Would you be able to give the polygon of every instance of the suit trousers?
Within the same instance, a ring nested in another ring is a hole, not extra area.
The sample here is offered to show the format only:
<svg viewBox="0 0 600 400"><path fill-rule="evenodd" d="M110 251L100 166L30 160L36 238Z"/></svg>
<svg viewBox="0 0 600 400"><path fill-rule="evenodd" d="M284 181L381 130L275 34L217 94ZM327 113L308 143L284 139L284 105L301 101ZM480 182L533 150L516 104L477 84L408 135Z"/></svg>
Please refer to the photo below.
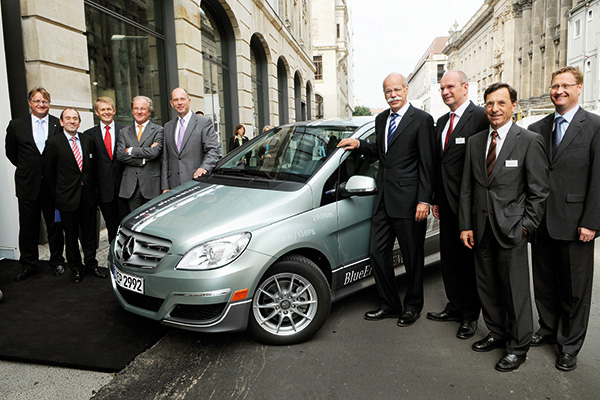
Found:
<svg viewBox="0 0 600 400"><path fill-rule="evenodd" d="M37 268L39 257L38 247L41 218L42 213L46 225L50 254L50 263L53 267L60 264L64 263L63 251L64 249L64 239L61 222L55 222L55 210L51 195L45 190L43 185L37 199L33 201L18 198L19 220L20 227L19 236L20 261L23 268L35 270Z"/></svg>
<svg viewBox="0 0 600 400"><path fill-rule="evenodd" d="M465 320L474 321L478 320L481 306L477 289L473 251L464 246L460 239L460 232L458 218L458 214L454 213L443 194L439 201L440 223L440 238L441 268L445 291L448 301L445 310L454 313L458 313Z"/></svg>
<svg viewBox="0 0 600 400"><path fill-rule="evenodd" d="M140 207L150 200L150 199L145 198L142 194L139 183L138 182L135 190L132 196L128 199L126 199L128 206L130 211L132 211L139 207Z"/></svg>
<svg viewBox="0 0 600 400"><path fill-rule="evenodd" d="M558 347L561 352L577 354L583 345L588 325L591 303L593 280L594 256L594 241L589 242L556 240L550 237L544 221L536 233L536 240L532 248L534 289L535 301L539 316L540 334L556 336Z"/></svg>
<svg viewBox="0 0 600 400"><path fill-rule="evenodd" d="M427 221L416 222L413 218L406 219L389 217L382 200L372 220L370 247L370 255L374 273L377 290L382 303L381 308L388 312L401 313L403 309L418 312L422 310L424 301L423 286L424 244ZM399 295L394 272L393 257L393 249L396 238L400 247L406 271L407 289L404 299L404 309Z"/></svg>
<svg viewBox="0 0 600 400"><path fill-rule="evenodd" d="M99 202L99 206L106 224L109 242L110 244L115 238L120 221L129 213L129 206L127 200L115 196L113 200L109 202Z"/></svg>
<svg viewBox="0 0 600 400"><path fill-rule="evenodd" d="M507 249L500 246L495 237L488 219L480 244L475 243L474 251L477 285L483 311L484 320L493 338L506 340L506 350L510 353L518 355L526 354L529 348L533 330L533 321L527 247L527 242L524 237L512 247Z"/></svg>
<svg viewBox="0 0 600 400"><path fill-rule="evenodd" d="M83 250L85 267L89 269L98 267L98 263L96 259L96 207L89 204L82 196L80 203L77 209L73 211L60 211L65 234L66 254L68 262L72 271L84 272L84 268L79 248L79 241Z"/></svg>

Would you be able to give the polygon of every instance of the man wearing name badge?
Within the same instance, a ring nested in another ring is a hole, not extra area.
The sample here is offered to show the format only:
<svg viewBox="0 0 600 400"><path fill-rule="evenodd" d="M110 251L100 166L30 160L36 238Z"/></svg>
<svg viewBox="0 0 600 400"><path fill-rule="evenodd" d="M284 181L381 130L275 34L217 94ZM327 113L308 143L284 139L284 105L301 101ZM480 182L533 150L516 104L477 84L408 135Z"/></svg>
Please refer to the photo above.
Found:
<svg viewBox="0 0 600 400"><path fill-rule="evenodd" d="M534 233L542 218L544 203L549 193L548 178L548 163L541 136L518 126L512 122L511 118L517 107L517 92L506 83L495 83L488 87L484 93L485 108L490 124L489 129L472 136L468 141L464 164L459 207L459 218L460 238L464 245L474 251L476 279L486 325L490 332L487 336L471 345L474 351L485 352L504 347L505 352L496 364L495 369L502 372L516 370L525 361L533 330L533 319L531 302L527 244L528 235Z"/></svg>
<svg viewBox="0 0 600 400"><path fill-rule="evenodd" d="M130 210L134 210L161 193L161 166L163 143L163 128L149 120L153 109L151 99L145 96L135 96L132 102L132 109L134 120L134 124L122 129L117 139L117 160L125 165L123 172L119 194L120 197L127 200Z"/></svg>
<svg viewBox="0 0 600 400"><path fill-rule="evenodd" d="M48 139L44 159L44 170L53 191L57 208L60 212L65 235L65 239L67 260L72 271L71 281L77 284L81 282L86 271L99 278L107 278L106 274L99 269L96 257L96 216L97 198L95 173L94 144L91 137L78 132L81 120L78 111L72 108L65 108L61 114L60 122L64 132ZM79 241L83 250L84 255L83 264L79 248Z"/></svg>
<svg viewBox="0 0 600 400"><path fill-rule="evenodd" d="M435 136L432 117L427 113L414 107L407 101L408 89L404 75L393 73L386 77L383 83L384 96L391 108L377 115L375 122L376 142L372 144L366 141L350 138L342 139L337 146L351 150L356 149L367 154L379 157L379 169L377 179L378 193L374 201L370 246L371 263L381 304L379 309L366 312L364 318L371 321L397 317L397 326L406 327L415 323L420 316L424 301L423 285L424 245L429 209L433 199L435 177ZM406 271L408 285L404 301L400 300L393 266L393 248L396 237L399 243Z"/></svg>
<svg viewBox="0 0 600 400"><path fill-rule="evenodd" d="M555 112L528 127L543 136L550 165L549 169L550 193L546 204L544 217L532 245L534 291L540 326L539 330L533 335L531 346L540 346L557 342L559 353L555 365L558 370L567 371L575 369L577 364L577 355L581 349L585 338L590 314L594 263L594 242L600 228L600 117L584 110L578 104L582 92L583 74L578 68L564 67L553 73L550 89L551 100L555 106Z"/></svg>
<svg viewBox="0 0 600 400"><path fill-rule="evenodd" d="M210 119L202 115L195 114L190 111L191 100L186 90L182 88L177 88L172 91L172 97L170 103L177 113L177 118L165 123L164 134L164 144L161 179L163 192L170 190L192 179L197 178L211 171L214 167L219 157L219 142Z"/></svg>
<svg viewBox="0 0 600 400"><path fill-rule="evenodd" d="M433 210L433 215L440 220L440 244L442 277L448 302L442 312L427 312L427 318L436 321L456 321L460 323L456 336L461 339L471 338L476 330L481 307L476 284L473 252L461 244L458 222L458 207L466 146L469 137L488 128L489 123L484 109L473 104L468 98L468 77L461 71L447 71L440 81L441 96L445 104L450 108L450 112L439 118L436 125L436 143L437 157L440 161Z"/></svg>
<svg viewBox="0 0 600 400"><path fill-rule="evenodd" d="M98 198L99 206L106 224L109 239L109 243L115 239L119 223L129 212L128 203L119 197L119 193L124 165L116 160L116 143L122 127L113 120L116 112L114 101L108 97L101 97L96 100L94 107L94 112L100 119L101 123L83 132L92 138L96 151L96 171L98 182Z"/></svg>
<svg viewBox="0 0 600 400"><path fill-rule="evenodd" d="M31 113L26 116L12 120L7 127L5 142L6 156L16 168L15 175L16 195L18 199L19 225L19 238L20 262L22 269L15 277L15 281L22 281L36 273L39 260L38 248L41 217L43 215L47 231L50 254L50 262L55 276L61 276L64 272L64 238L61 223L55 221L55 212L54 199L46 178L43 174L43 155L47 138L63 133L58 118L49 114L51 97L49 92L40 86L29 90L28 101Z"/></svg>

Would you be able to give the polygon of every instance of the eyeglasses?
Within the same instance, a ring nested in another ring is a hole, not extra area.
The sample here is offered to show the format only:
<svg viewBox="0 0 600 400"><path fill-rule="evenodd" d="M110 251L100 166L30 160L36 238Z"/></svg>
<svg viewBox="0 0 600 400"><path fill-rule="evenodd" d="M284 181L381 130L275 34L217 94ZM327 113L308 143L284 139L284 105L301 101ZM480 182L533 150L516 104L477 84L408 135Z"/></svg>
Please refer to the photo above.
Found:
<svg viewBox="0 0 600 400"><path fill-rule="evenodd" d="M550 88L552 91L556 91L560 88L564 89L562 90L566 90L569 88L580 84L576 83L572 83L574 84L557 84L550 86Z"/></svg>
<svg viewBox="0 0 600 400"><path fill-rule="evenodd" d="M32 103L37 104L45 105L49 105L49 102L45 100L31 100Z"/></svg>

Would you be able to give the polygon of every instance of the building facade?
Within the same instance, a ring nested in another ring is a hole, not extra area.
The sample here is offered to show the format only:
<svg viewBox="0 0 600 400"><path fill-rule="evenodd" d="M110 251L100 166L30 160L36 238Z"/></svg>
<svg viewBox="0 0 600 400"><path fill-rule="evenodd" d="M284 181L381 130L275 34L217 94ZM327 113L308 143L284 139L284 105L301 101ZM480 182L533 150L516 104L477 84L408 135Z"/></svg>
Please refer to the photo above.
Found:
<svg viewBox="0 0 600 400"><path fill-rule="evenodd" d="M137 95L144 95L153 99L154 111L151 119L161 126L176 115L169 104L171 90L179 86L186 88L192 100L192 110L202 110L212 120L220 140L223 154L237 124L245 125L247 136L252 137L261 132L264 127L315 118L315 87L311 24L312 18L312 0L0 0L4 26L4 51L7 60L6 77L11 114L0 129L2 143L8 119L28 114L27 91L34 86L44 86L52 94L51 113L58 116L65 107L75 107L82 116L81 131L99 122L93 112L93 103L98 96L109 96L115 100L117 111L116 120L125 125L132 124L131 99ZM0 178L1 187L13 189L7 198L8 208L16 206L13 182L14 168L8 164ZM15 250L16 228L13 237L1 240L0 247L7 243ZM0 225L9 222L2 213Z"/></svg>
<svg viewBox="0 0 600 400"><path fill-rule="evenodd" d="M578 1L578 4L569 12L569 21L567 55L568 65L576 66L584 73L584 82L582 95L580 97L580 102L583 107L589 111L600 113L600 90L598 81L600 76L600 65L598 61L598 47L600 44L600 0L594 0L590 1Z"/></svg>
<svg viewBox="0 0 600 400"><path fill-rule="evenodd" d="M545 114L552 109L549 93L552 72L567 63L567 33L569 12L575 0L485 0L482 6L461 30L453 30L444 53L448 55L448 69L462 69L478 87L477 96L479 105L483 100L483 93L490 84L496 82L507 82L517 90L519 97L519 117L524 116Z"/></svg>
<svg viewBox="0 0 600 400"><path fill-rule="evenodd" d="M353 77L353 55L351 18L346 0L312 0L313 30L313 56L315 67L316 114L315 118L326 118L351 116L354 108Z"/></svg>

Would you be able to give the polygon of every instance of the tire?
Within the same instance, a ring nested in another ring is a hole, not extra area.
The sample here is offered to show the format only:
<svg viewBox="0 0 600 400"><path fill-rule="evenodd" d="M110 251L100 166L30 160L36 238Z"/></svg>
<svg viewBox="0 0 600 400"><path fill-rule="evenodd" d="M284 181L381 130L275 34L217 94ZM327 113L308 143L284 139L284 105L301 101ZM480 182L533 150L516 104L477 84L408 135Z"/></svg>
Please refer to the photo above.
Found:
<svg viewBox="0 0 600 400"><path fill-rule="evenodd" d="M273 345L287 345L299 343L310 339L324 324L328 316L331 304L331 292L325 276L315 263L305 257L298 255L288 255L276 262L261 279L253 297L248 330L256 340L262 343Z"/></svg>

